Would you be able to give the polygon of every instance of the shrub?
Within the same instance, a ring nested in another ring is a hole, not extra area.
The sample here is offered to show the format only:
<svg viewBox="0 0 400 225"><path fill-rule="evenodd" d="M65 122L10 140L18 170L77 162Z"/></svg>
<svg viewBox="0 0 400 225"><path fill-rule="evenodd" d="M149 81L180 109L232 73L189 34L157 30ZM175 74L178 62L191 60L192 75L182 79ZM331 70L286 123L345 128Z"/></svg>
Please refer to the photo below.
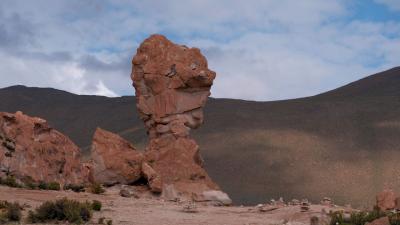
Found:
<svg viewBox="0 0 400 225"><path fill-rule="evenodd" d="M108 220L107 223L107 225L112 225L113 221L112 220Z"/></svg>
<svg viewBox="0 0 400 225"><path fill-rule="evenodd" d="M101 202L97 200L93 200L92 205L92 209L95 211L100 211L102 207L102 203Z"/></svg>
<svg viewBox="0 0 400 225"><path fill-rule="evenodd" d="M332 212L329 214L331 218L330 225L334 225L341 224L339 225L343 224L344 220L343 217L343 213L338 211L334 212Z"/></svg>
<svg viewBox="0 0 400 225"><path fill-rule="evenodd" d="M50 201L45 202L34 211L30 211L28 215L28 221L31 223L46 222L54 220L67 221L71 223L81 224L81 223L89 221L92 215L91 208L90 204L86 203L81 203L75 200L71 200L64 198L54 202Z"/></svg>
<svg viewBox="0 0 400 225"><path fill-rule="evenodd" d="M61 185L57 182L49 182L47 186L48 190L57 190L57 191L61 189L60 186Z"/></svg>
<svg viewBox="0 0 400 225"><path fill-rule="evenodd" d="M96 194L101 194L105 192L105 190L102 186L102 185L95 183L91 185L90 189L91 193Z"/></svg>
<svg viewBox="0 0 400 225"><path fill-rule="evenodd" d="M2 210L2 212L0 214L0 224L6 224L11 221L20 221L22 216L21 209L23 208L17 203L10 203L6 201L1 201L0 203L0 207Z"/></svg>
<svg viewBox="0 0 400 225"><path fill-rule="evenodd" d="M75 192L83 192L85 191L85 187L82 185L68 184L64 186L64 190L71 190Z"/></svg>
<svg viewBox="0 0 400 225"><path fill-rule="evenodd" d="M19 185L14 177L15 176L7 176L5 180L2 180L2 184L3 184L10 187L20 187L20 185Z"/></svg>
<svg viewBox="0 0 400 225"><path fill-rule="evenodd" d="M38 186L39 189L42 190L48 190L48 184L44 182L40 182Z"/></svg>
<svg viewBox="0 0 400 225"><path fill-rule="evenodd" d="M34 190L38 188L38 185L32 182L26 182L25 185L26 188L29 189Z"/></svg>
<svg viewBox="0 0 400 225"><path fill-rule="evenodd" d="M9 221L20 221L22 216L21 210L21 206L17 203L11 203L13 204L9 204L8 208L7 206L6 216Z"/></svg>
<svg viewBox="0 0 400 225"><path fill-rule="evenodd" d="M104 219L104 217L100 217L98 220L98 224L104 224L105 217Z"/></svg>

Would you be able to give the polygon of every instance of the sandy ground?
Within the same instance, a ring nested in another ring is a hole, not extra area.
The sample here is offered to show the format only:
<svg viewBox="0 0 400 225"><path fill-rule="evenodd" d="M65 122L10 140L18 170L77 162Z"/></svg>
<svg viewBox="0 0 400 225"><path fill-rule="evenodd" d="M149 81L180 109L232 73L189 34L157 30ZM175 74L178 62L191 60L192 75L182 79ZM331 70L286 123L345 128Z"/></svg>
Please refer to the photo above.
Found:
<svg viewBox="0 0 400 225"><path fill-rule="evenodd" d="M115 188L109 188L105 194L99 195L88 193L75 193L71 191L45 191L18 189L0 186L0 200L6 200L11 202L15 201L28 206L24 211L25 216L29 209L33 209L45 201L59 199L65 197L81 201L90 200L100 200L103 204L103 209L99 212L95 212L91 224L97 224L98 218L103 217L113 220L113 225L193 225L243 225L290 224L294 225L301 224L310 224L310 216L316 216L324 218L328 217L322 211L338 210L338 208L318 205L311 205L310 211L306 212L300 212L300 206L287 206L268 212L259 212L256 207L249 207L235 206L225 207L209 206L197 203L196 206L199 212L191 213L183 212L184 203L164 201L150 196L145 196L138 199L134 198L126 198L119 196L119 189Z"/></svg>

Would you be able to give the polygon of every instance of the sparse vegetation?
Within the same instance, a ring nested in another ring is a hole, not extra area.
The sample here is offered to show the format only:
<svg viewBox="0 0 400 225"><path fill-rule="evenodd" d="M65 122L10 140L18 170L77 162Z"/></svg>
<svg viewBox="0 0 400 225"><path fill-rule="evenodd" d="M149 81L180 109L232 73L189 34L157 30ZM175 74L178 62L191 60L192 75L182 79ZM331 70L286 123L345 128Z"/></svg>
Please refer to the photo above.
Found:
<svg viewBox="0 0 400 225"><path fill-rule="evenodd" d="M390 223L392 225L400 225L400 214L391 212L390 213L386 213L380 210L376 207L374 207L374 209L370 211L364 211L354 212L350 214L350 218L346 219L345 218L343 214L343 212L334 212L330 213L331 220L330 225L364 225L369 222L371 222L377 219L387 216L389 217Z"/></svg>
<svg viewBox="0 0 400 225"><path fill-rule="evenodd" d="M101 194L105 192L105 189L103 188L101 184L99 184L95 183L91 185L90 188L90 192L94 194Z"/></svg>
<svg viewBox="0 0 400 225"><path fill-rule="evenodd" d="M0 184L5 185L11 187L20 188L22 187L16 180L14 176L8 176L4 179L0 179Z"/></svg>
<svg viewBox="0 0 400 225"><path fill-rule="evenodd" d="M113 221L112 220L108 220L107 223L107 225L112 225L113 223Z"/></svg>
<svg viewBox="0 0 400 225"><path fill-rule="evenodd" d="M48 186L48 190L57 190L57 191L61 189L60 186L61 185L57 182L50 182L49 184L48 182L47 188Z"/></svg>
<svg viewBox="0 0 400 225"><path fill-rule="evenodd" d="M5 223L16 221L16 222L20 221L22 216L22 211L21 213L22 207L17 203L10 203L6 201L1 201L0 204L0 224L7 224Z"/></svg>
<svg viewBox="0 0 400 225"><path fill-rule="evenodd" d="M92 209L95 211L100 211L102 207L102 203L101 202L97 200L93 200L92 205Z"/></svg>
<svg viewBox="0 0 400 225"><path fill-rule="evenodd" d="M88 202L84 203L79 202L74 200L70 200L66 198L64 198L54 202L50 201L45 202L34 211L29 211L28 222L32 223L45 222L56 220L63 221L67 221L70 223L81 224L81 223L89 221L92 215L92 207Z"/></svg>

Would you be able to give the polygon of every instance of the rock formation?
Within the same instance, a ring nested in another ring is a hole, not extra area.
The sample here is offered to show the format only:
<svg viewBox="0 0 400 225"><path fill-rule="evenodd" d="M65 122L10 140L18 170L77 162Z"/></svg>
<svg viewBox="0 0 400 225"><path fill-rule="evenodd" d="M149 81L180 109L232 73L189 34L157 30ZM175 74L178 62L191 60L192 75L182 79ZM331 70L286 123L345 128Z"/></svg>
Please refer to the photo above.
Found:
<svg viewBox="0 0 400 225"><path fill-rule="evenodd" d="M377 194L376 199L376 206L383 211L388 210L394 209L396 205L396 195L393 190L387 189Z"/></svg>
<svg viewBox="0 0 400 225"><path fill-rule="evenodd" d="M22 182L57 182L61 184L79 184L86 183L88 179L88 169L80 162L80 150L70 139L59 132L53 129L42 119L27 116L20 112L13 114L0 112L0 177L13 176L18 180Z"/></svg>
<svg viewBox="0 0 400 225"><path fill-rule="evenodd" d="M217 185L212 181L202 166L202 159L199 153L199 147L194 140L189 137L189 131L200 126L203 122L203 108L210 93L210 89L216 74L208 68L206 58L201 54L199 49L174 44L162 35L152 35L140 45L132 61L133 67L131 76L136 92L137 108L148 132L150 140L145 152L145 160L148 166L154 169L165 184L173 184L178 192L192 194L198 197L205 191L219 189Z"/></svg>
<svg viewBox="0 0 400 225"><path fill-rule="evenodd" d="M91 150L92 165L91 178L93 182L109 185L118 183L123 184L129 184L138 180L142 175L141 170L141 166L143 159L142 153L136 150L129 142L117 135L99 128L97 128L94 135Z"/></svg>

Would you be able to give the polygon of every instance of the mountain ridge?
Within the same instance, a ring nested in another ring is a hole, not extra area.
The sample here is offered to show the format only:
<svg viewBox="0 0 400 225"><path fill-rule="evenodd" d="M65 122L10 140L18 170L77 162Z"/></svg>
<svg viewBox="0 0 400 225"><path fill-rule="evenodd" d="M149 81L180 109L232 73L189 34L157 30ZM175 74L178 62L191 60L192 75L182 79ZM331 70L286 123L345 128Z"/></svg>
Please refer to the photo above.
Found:
<svg viewBox="0 0 400 225"><path fill-rule="evenodd" d="M267 201L271 198L307 198L316 201L325 196L331 196L340 203L349 203L360 204L372 202L376 193L388 186L400 191L400 180L394 177L400 172L396 159L400 157L400 66L396 68L372 75L336 89L314 96L295 99L265 102L230 99L210 98L205 108L205 124L197 130L193 130L193 136L198 142L205 161L205 166L211 177L239 204L253 204ZM25 88L16 88L0 89L0 111L14 112L19 110L29 115L43 117L54 127L68 136L87 153L94 130L98 126L120 134L138 148L143 150L147 140L146 133L137 113L134 96L127 96L112 98L100 96L77 95L55 89Z"/></svg>

